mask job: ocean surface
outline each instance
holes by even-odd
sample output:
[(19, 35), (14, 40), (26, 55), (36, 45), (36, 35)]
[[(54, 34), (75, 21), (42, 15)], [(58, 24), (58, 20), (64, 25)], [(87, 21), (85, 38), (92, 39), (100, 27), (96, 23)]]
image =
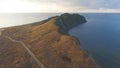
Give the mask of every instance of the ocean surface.
[(0, 13), (0, 28), (12, 26), (21, 25), (31, 23), (37, 22), (48, 18), (53, 16), (60, 15), (60, 13)]
[(86, 16), (84, 17), (88, 20), (87, 21), (86, 23), (72, 29), (69, 33), (74, 36), (75, 36), (80, 40), (81, 46), (82, 48), (88, 52), (91, 56), (95, 58), (97, 63), (103, 68), (120, 68), (120, 13), (86, 13), (82, 14), (81, 12), (81, 15)]
[[(70, 34), (77, 37), (80, 40), (81, 46), (85, 51), (91, 55), (102, 68), (120, 68), (120, 13), (80, 13), (80, 15), (82, 15), (86, 18), (87, 22), (78, 26), (74, 28), (69, 31)], [(25, 14), (21, 13), (17, 14), (0, 14), (0, 28), (5, 27), (7, 27), (19, 25), (31, 23), (43, 20), (48, 18), (49, 17), (53, 16), (60, 15), (60, 13), (24, 13)]]

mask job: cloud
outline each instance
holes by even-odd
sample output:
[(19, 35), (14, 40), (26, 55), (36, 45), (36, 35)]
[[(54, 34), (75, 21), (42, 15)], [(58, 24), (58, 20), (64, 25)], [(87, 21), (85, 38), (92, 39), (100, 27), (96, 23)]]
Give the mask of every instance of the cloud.
[(96, 11), (97, 12), (104, 12), (110, 10), (109, 12), (117, 11), (118, 12), (120, 8), (119, 0), (66, 0), (62, 1), (58, 0), (10, 0), (12, 1), (6, 0), (0, 0), (0, 12), (92, 12)]
[(19, 1), (4, 1), (0, 2), (0, 12), (14, 12), (12, 13), (17, 12), (66, 12), (71, 11), (69, 12), (74, 11), (78, 9), (83, 9), (86, 7), (76, 6), (73, 7), (68, 4), (65, 4), (61, 2), (60, 4), (55, 3), (51, 2), (45, 3), (47, 1), (41, 1), (43, 2), (38, 1), (40, 2), (35, 1), (31, 2), (33, 1), (21, 1), (17, 0)]

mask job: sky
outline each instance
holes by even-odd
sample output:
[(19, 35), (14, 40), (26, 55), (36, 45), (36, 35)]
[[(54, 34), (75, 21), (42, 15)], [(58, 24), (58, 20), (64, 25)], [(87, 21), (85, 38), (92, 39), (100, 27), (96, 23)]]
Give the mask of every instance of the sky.
[(22, 13), (35, 12), (39, 13), (37, 12), (46, 12), (44, 13), (48, 12), (47, 13), (51, 12), (55, 13), (53, 12), (120, 12), (120, 0), (0, 0), (0, 12), (3, 13)]
[(0, 28), (5, 27), (7, 27), (12, 26), (25, 24), (34, 22), (39, 21), (43, 19), (45, 19), (51, 16), (54, 16), (54, 14), (53, 15), (37, 14), (11, 14), (13, 13), (67, 13), (65, 12), (74, 13), (86, 12), (91, 13), (89, 12), (96, 13), (120, 13), (120, 0), (0, 0)]

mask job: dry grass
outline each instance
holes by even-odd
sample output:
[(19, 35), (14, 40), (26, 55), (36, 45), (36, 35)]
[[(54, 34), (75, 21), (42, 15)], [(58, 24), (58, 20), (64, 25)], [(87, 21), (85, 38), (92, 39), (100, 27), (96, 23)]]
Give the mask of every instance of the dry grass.
[[(75, 38), (67, 35), (64, 35), (58, 32), (58, 28), (60, 28), (54, 24), (55, 20), (55, 18), (54, 18), (45, 23), (40, 25), (31, 25), (16, 27), (9, 28), (7, 29), (3, 32), (3, 37), (4, 35), (7, 36), (12, 37), (14, 39), (19, 40), (25, 43), (27, 46), (45, 66), (47, 68), (95, 68), (94, 62), (92, 65), (88, 55), (80, 48), (80, 46)], [(11, 41), (5, 39), (4, 42), (2, 38), (2, 43), (0, 40), (0, 50), (3, 51), (5, 50), (2, 49), (6, 49), (5, 51), (10, 52), (10, 53), (5, 56), (4, 53), (5, 52), (1, 52), (0, 58), (2, 58), (2, 60), (0, 60), (0, 68), (3, 68), (3, 65), (4, 66), (8, 66), (14, 68), (25, 68), (26, 66), (30, 66), (26, 68), (37, 68), (37, 66), (34, 62), (34, 61), (26, 52), (21, 46), (21, 45), (16, 43), (10, 42)], [(4, 68), (8, 68), (9, 67), (4, 67)], [(3, 46), (6, 45), (6, 47)], [(10, 62), (14, 61), (13, 62), (13, 63)], [(3, 62), (4, 60), (4, 64)]]
[(4, 37), (0, 37), (0, 68), (39, 68), (35, 61), (34, 60), (22, 46), (21, 44), (17, 43), (15, 43)]

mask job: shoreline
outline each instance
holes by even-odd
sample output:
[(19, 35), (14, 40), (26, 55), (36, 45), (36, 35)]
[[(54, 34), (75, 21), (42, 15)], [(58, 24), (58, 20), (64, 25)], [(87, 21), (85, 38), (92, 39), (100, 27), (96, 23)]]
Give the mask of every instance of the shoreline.
[[(91, 55), (87, 53), (84, 49), (80, 47), (81, 48), (84, 52), (84, 53), (88, 55), (89, 60), (93, 63), (94, 63), (94, 64), (96, 68), (102, 68)], [(75, 38), (76, 43), (80, 46), (80, 40), (76, 37), (72, 35), (69, 34), (69, 36), (73, 37), (74, 38)]]

